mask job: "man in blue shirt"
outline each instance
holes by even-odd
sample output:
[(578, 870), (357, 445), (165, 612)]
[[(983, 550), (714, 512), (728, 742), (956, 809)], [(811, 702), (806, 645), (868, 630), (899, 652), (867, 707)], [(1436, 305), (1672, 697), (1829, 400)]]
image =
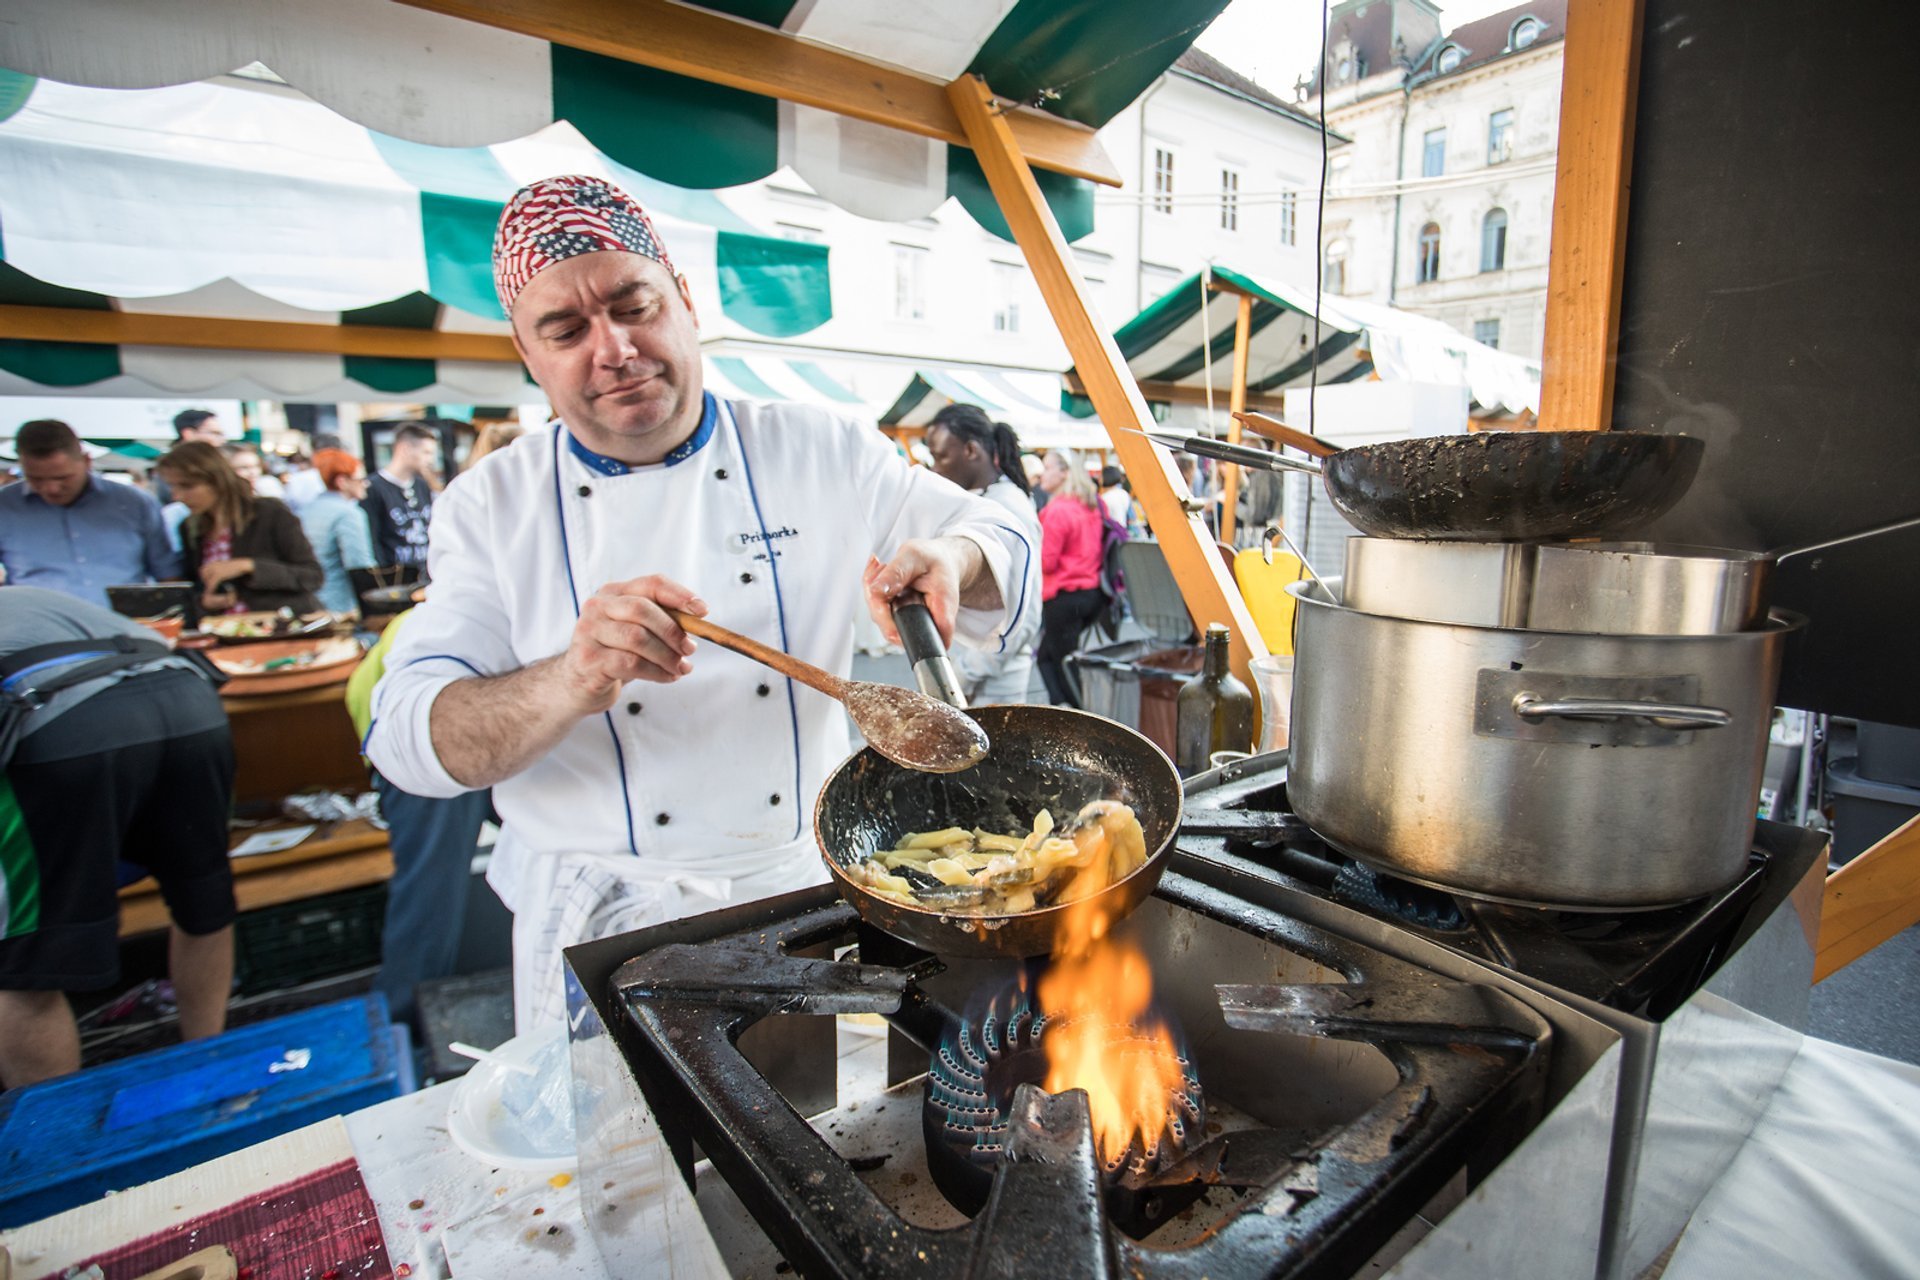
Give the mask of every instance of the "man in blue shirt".
[(170, 543), (157, 501), (134, 487), (104, 482), (92, 474), (89, 459), (72, 428), (55, 420), (24, 423), (14, 441), (24, 481), (0, 490), (0, 559), (9, 585), (31, 585), (57, 590), (106, 608), (106, 586), (177, 579), (180, 572), (179, 556)]

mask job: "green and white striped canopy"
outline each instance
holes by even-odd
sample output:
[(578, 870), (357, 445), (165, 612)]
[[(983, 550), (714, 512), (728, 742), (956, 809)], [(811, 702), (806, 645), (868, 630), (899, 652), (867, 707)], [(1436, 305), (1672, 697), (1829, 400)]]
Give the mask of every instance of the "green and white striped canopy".
[[(972, 152), (928, 138), (384, 0), (11, 0), (0, 28), (0, 66), (73, 85), (132, 90), (200, 81), (260, 62), (310, 98), (382, 136), (440, 147), (473, 148), (522, 139), (565, 119), (611, 160), (678, 187), (709, 189), (756, 181), (787, 164), (824, 197), (855, 213), (888, 222), (925, 217), (952, 195), (989, 229), (1004, 234), (1004, 224)], [(977, 72), (1000, 94), (1094, 129), (1106, 123), (1166, 70), (1223, 8), (1227, 0), (701, 0), (696, 7), (910, 72), (938, 85)], [(1091, 187), (1083, 180), (1037, 175), (1070, 239), (1091, 228)]]
[(1344, 297), (1323, 297), (1319, 309), (1317, 363), (1313, 290), (1216, 266), (1184, 280), (1121, 327), (1114, 339), (1137, 380), (1199, 390), (1210, 387), (1223, 410), (1231, 391), (1237, 310), (1235, 294), (1210, 290), (1209, 280), (1253, 296), (1247, 391), (1271, 395), (1318, 380), (1322, 385), (1350, 382), (1378, 373), (1382, 379), (1466, 386), (1475, 402), (1490, 410), (1539, 412), (1541, 365), (1475, 342), (1439, 320), (1387, 306)]
[[(82, 89), (0, 71), (0, 303), (199, 317), (445, 330), (505, 336), (507, 329), (492, 284), (490, 248), (499, 209), (521, 182), (559, 172), (594, 172), (618, 181), (646, 205), (691, 285), (710, 333), (792, 337), (831, 318), (827, 247), (761, 235), (714, 193), (676, 188), (611, 161), (562, 123), (529, 138), (489, 147), (443, 148), (382, 136), (279, 86), (209, 82), (129, 91)], [(9, 378), (41, 387), (88, 388), (103, 394), (212, 394), (294, 400), (375, 399), (397, 394), (452, 402), (511, 403), (527, 398), (518, 364), (364, 356), (235, 354), (185, 348), (0, 341), (0, 391)]]

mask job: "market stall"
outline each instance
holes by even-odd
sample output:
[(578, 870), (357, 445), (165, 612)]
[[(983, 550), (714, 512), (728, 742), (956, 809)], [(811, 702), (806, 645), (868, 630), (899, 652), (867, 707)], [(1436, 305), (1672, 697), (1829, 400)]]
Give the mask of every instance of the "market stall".
[[(659, 1267), (662, 1241), (689, 1272), (957, 1275), (1047, 1267), (1064, 1274), (1356, 1274), (1371, 1264), (1409, 1274), (1639, 1276), (1680, 1238), (1710, 1268), (1723, 1254), (1687, 1221), (1739, 1163), (1776, 1090), (1819, 1066), (1800, 1046), (1808, 983), (1837, 912), (1821, 915), (1826, 842), (1808, 830), (1744, 821), (1736, 764), (1755, 756), (1790, 621), (1646, 633), (1629, 621), (1604, 628), (1367, 613), (1304, 583), (1296, 595), (1313, 628), (1347, 627), (1345, 651), (1406, 662), (1370, 681), (1327, 662), (1296, 685), (1297, 751), (1233, 762), (1190, 782), (1138, 869), (1152, 871), (1123, 918), (1098, 917), (1085, 933), (1128, 939), (1141, 959), (1078, 985), (1102, 991), (1154, 974), (1163, 1010), (1107, 1059), (1156, 1061), (1159, 1105), (1113, 1143), (1078, 1090), (1043, 1093), (1046, 1049), (1073, 1038), (1076, 1020), (1035, 1009), (1023, 967), (981, 926), (943, 959), (904, 944), (832, 888), (815, 888), (587, 943), (567, 952), (578, 1163), (559, 1220), (542, 1224), (537, 1182), (503, 1177), (491, 1190), (513, 1213), (472, 1213), (487, 1191), (468, 1176), (456, 1202), (495, 1260), (525, 1258), (528, 1274), (566, 1247), (635, 1275)], [(464, 18), (434, 50), (488, 50), (530, 75), (473, 114), (487, 128), (558, 112), (586, 57), (653, 68), (631, 91), (658, 94), (667, 75), (690, 103), (730, 94), (767, 148), (821, 142), (818, 108), (902, 124), (923, 139), (921, 183), (836, 185), (860, 164), (809, 179), (866, 208), (915, 209), (902, 190), (945, 194), (955, 172), (983, 178), (1069, 342), (1082, 386), (1130, 474), (1197, 621), (1230, 621), (1243, 668), (1259, 640), (1167, 457), (1137, 432), (1152, 416), (1122, 353), (1091, 312), (1065, 242), (1075, 183), (1101, 170), (1083, 125), (1129, 98), (1218, 6), (986, 5), (977, 31), (932, 22), (906, 34), (949, 54), (944, 73), (897, 73), (749, 19), (661, 3), (552, 7), (499, 0), (432, 0)], [(1573, 6), (1585, 62), (1569, 66), (1565, 135), (1609, 145), (1562, 148), (1561, 198), (1588, 200), (1556, 227), (1556, 299), (1541, 413), (1587, 429), (1607, 425), (1638, 16), (1594, 1)], [(984, 851), (945, 839), (898, 849), (901, 893), (950, 906), (983, 888)], [(199, 74), (261, 29), (220, 5), (219, 39), (177, 40), (163, 26), (103, 78)], [(389, 1182), (348, 1202), (379, 1219), (340, 1259), (418, 1257), (395, 1241), (437, 1231), (425, 1194), (401, 1201)], [(888, 1021), (885, 1069), (836, 1091), (843, 1014)], [(36, 69), (88, 64), (86, 42), (46, 4), (47, 47), (0, 52)], [(750, 168), (765, 155), (693, 130), (681, 165)], [(1792, 1199), (1768, 1205), (1786, 1251), (1831, 1257), (1818, 1222), (1801, 1231)], [(1245, 401), (1256, 295), (1237, 297), (1230, 398)], [(349, 1146), (366, 1182), (384, 1180), (377, 1125), (367, 1112)], [(1554, 832), (1473, 827), (1517, 794)], [(793, 30), (819, 41), (857, 5), (796, 8)], [(960, 836), (986, 820), (977, 797), (940, 785)], [(1359, 319), (1338, 328), (1327, 362), (1358, 368)], [(440, 1099), (380, 1112), (416, 1137)], [(71, 1218), (35, 1254), (84, 1259)], [(394, 103), (355, 80), (343, 97), (391, 118)], [(351, 24), (299, 32), (324, 49), (356, 41)], [(336, 1129), (294, 1172), (347, 1157)], [(1551, 532), (1511, 531), (1499, 554), (1520, 557)], [(1431, 822), (1427, 780), (1446, 783), (1449, 813)], [(1915, 852), (1909, 828), (1871, 866)], [(1565, 773), (1542, 779), (1520, 762), (1552, 758)], [(1568, 878), (1543, 885), (1536, 850)], [(1707, 876), (1674, 887), (1651, 869)], [(1906, 906), (1856, 932), (1851, 951)]]

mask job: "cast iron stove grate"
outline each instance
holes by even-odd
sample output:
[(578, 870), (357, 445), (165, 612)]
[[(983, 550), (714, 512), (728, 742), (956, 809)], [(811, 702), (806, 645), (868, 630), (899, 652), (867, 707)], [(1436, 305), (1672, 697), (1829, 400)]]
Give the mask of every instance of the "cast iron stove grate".
[[(1169, 872), (1152, 900), (1256, 936), (1341, 974), (1345, 983), (1218, 985), (1218, 1010), (1236, 1031), (1361, 1041), (1380, 1051), (1398, 1079), (1355, 1120), (1304, 1140), (1298, 1131), (1244, 1130), (1207, 1141), (1153, 1178), (1156, 1188), (1247, 1187), (1228, 1219), (1179, 1249), (1144, 1246), (1113, 1229), (1083, 1092), (1049, 1095), (1026, 1083), (1014, 1090), (1003, 1161), (995, 1171), (984, 1207), (968, 1226), (939, 1231), (911, 1224), (894, 1211), (742, 1055), (735, 1042), (752, 1023), (781, 1016), (875, 1012), (929, 1052), (955, 1032), (959, 1017), (925, 989), (942, 962), (867, 929), (828, 886), (793, 895), (786, 918), (742, 929), (736, 910), (622, 938), (638, 952), (611, 979), (618, 1040), (684, 1176), (692, 1182), (696, 1144), (783, 1255), (802, 1275), (875, 1278), (1016, 1275), (1173, 1277), (1224, 1276), (1327, 1277), (1350, 1275), (1460, 1171), (1485, 1172), (1523, 1138), (1540, 1115), (1550, 1030), (1533, 1011), (1493, 988), (1455, 982)], [(810, 957), (857, 939), (866, 962)], [(1276, 1078), (1274, 1092), (1299, 1083)]]
[(1327, 844), (1288, 808), (1284, 776), (1284, 755), (1224, 768), (1209, 784), (1188, 791), (1179, 841), (1180, 848), (1203, 858), (1221, 850), (1275, 872), (1301, 889), (1386, 919), (1434, 942), (1623, 1011), (1661, 1019), (1692, 994), (1731, 949), (1770, 871), (1770, 855), (1756, 847), (1741, 878), (1717, 894), (1666, 909), (1614, 913), (1565, 911), (1500, 904), (1452, 894), (1376, 872)]

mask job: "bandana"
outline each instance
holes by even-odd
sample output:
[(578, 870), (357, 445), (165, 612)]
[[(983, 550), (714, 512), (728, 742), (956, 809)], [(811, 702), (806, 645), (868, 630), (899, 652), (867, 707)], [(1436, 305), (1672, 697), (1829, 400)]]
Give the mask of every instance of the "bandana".
[(503, 310), (510, 315), (517, 297), (537, 273), (559, 262), (589, 252), (627, 250), (656, 260), (671, 274), (675, 273), (665, 248), (646, 213), (629, 195), (602, 179), (578, 174), (541, 180), (521, 188), (504, 208), (494, 240), (493, 263), (496, 287)]

